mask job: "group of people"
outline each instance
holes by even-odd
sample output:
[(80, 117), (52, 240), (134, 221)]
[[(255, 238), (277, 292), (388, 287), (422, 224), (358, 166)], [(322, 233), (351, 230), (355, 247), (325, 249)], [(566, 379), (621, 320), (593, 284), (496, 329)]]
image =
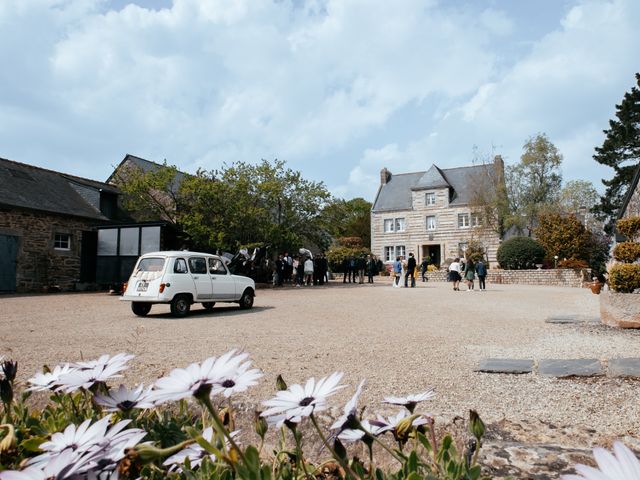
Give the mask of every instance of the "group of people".
[[(392, 269), (394, 278), (392, 286), (399, 288), (401, 280), (404, 279), (404, 287), (410, 288), (414, 288), (416, 283), (417, 263), (413, 253), (409, 253), (409, 257), (405, 260), (403, 256), (397, 256)], [(426, 256), (422, 261), (420, 265), (420, 271), (422, 282), (427, 282), (428, 280), (427, 274), (430, 263), (430, 257)], [(409, 287), (409, 279), (411, 279), (411, 283)]]
[(367, 283), (374, 283), (373, 278), (380, 270), (381, 266), (381, 262), (370, 255), (365, 256), (363, 255), (359, 257), (347, 257), (342, 261), (343, 279), (343, 283), (355, 283), (364, 284), (365, 273), (367, 277)]
[(299, 255), (292, 257), (287, 251), (283, 254), (279, 255), (275, 263), (274, 282), (275, 286), (282, 286), (285, 284), (295, 284), (296, 287), (316, 285), (324, 285), (328, 280), (328, 263), (325, 255), (316, 255), (314, 258), (308, 250), (300, 249), (305, 251)]
[(478, 260), (475, 264), (471, 259), (464, 260), (465, 259), (455, 258), (453, 262), (449, 265), (448, 274), (448, 280), (453, 283), (453, 291), (459, 291), (460, 284), (463, 280), (467, 286), (467, 291), (471, 291), (474, 290), (475, 284), (475, 277), (478, 276), (479, 289), (482, 291), (486, 290), (486, 286), (485, 282), (487, 274), (487, 269), (482, 259)]

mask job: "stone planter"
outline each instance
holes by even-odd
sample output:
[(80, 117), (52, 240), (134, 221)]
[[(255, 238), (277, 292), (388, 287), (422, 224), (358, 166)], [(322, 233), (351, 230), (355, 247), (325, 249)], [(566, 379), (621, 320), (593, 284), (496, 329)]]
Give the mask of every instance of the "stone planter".
[(640, 328), (640, 294), (628, 293), (620, 293), (609, 291), (602, 291), (599, 297), (600, 305), (601, 322), (607, 325), (620, 328)]
[(602, 287), (602, 283), (596, 280), (597, 281), (592, 282), (588, 284), (593, 294), (600, 294), (601, 292)]

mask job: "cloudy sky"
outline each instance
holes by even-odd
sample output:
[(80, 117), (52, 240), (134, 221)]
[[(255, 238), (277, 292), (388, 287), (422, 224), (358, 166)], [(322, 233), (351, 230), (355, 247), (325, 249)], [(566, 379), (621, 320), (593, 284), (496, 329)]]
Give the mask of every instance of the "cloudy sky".
[(104, 181), (127, 152), (158, 162), (164, 159), (187, 172), (241, 160), (282, 159), (309, 178), (324, 181), (336, 196), (374, 198), (383, 165), (395, 173), (471, 164), (475, 150), (482, 155), (500, 152), (509, 164), (518, 160), (526, 138), (544, 131), (564, 155), (564, 179), (587, 179), (596, 183), (612, 174), (590, 158), (624, 93), (634, 85), (634, 73), (640, 70), (640, 0), (401, 0), (396, 2), (357, 0), (0, 0), (0, 157)]

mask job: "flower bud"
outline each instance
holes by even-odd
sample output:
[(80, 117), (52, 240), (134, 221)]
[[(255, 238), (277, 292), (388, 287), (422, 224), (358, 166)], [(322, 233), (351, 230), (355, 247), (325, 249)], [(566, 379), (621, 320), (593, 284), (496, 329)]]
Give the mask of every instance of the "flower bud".
[(479, 442), (483, 436), (485, 432), (485, 426), (483, 422), (480, 418), (478, 414), (475, 410), (470, 410), (469, 419), (469, 427), (470, 431)]
[(411, 416), (404, 418), (396, 424), (395, 430), (397, 437), (400, 438), (405, 439), (411, 431), (413, 427), (413, 423), (416, 418), (420, 417), (419, 413), (411, 415)]
[(261, 416), (261, 412), (257, 411), (254, 414), (254, 427), (256, 432), (261, 439), (263, 439), (268, 429), (268, 424), (265, 418)]
[(5, 378), (11, 382), (13, 382), (15, 379), (17, 371), (17, 361), (4, 361), (2, 364), (2, 370), (5, 376)]
[(11, 383), (8, 379), (0, 379), (0, 400), (6, 405), (10, 404), (13, 399), (13, 389)]
[(282, 375), (279, 374), (277, 377), (276, 382), (276, 386), (277, 390), (282, 391), (287, 390), (287, 385), (282, 376)]

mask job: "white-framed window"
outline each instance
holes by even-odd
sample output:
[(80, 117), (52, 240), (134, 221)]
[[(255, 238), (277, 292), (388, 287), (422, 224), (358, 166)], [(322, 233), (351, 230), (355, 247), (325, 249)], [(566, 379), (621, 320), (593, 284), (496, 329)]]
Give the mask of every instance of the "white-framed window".
[(71, 235), (63, 233), (54, 233), (54, 250), (70, 250), (71, 246)]
[(404, 216), (399, 218), (392, 218), (384, 220), (384, 233), (399, 232), (405, 232), (405, 220)]
[(463, 242), (458, 244), (459, 255), (462, 257), (465, 253), (467, 248), (468, 248), (468, 244), (467, 242)]
[(384, 256), (385, 262), (391, 262), (395, 260), (395, 247), (393, 246), (388, 246), (384, 247)]
[(437, 226), (436, 221), (436, 216), (427, 216), (426, 219), (426, 229), (429, 230), (436, 230)]
[(432, 192), (430, 192), (425, 194), (425, 205), (428, 206), (434, 206), (436, 203), (436, 194)]
[(406, 249), (404, 245), (397, 246), (384, 246), (384, 258), (385, 262), (389, 263), (390, 262), (394, 262), (398, 256), (405, 256)]
[(472, 213), (471, 216), (471, 226), (474, 227), (478, 227), (482, 226), (482, 219), (479, 213)]
[(467, 213), (460, 213), (462, 214), (458, 214), (458, 228), (469, 228), (470, 224), (469, 214)]

